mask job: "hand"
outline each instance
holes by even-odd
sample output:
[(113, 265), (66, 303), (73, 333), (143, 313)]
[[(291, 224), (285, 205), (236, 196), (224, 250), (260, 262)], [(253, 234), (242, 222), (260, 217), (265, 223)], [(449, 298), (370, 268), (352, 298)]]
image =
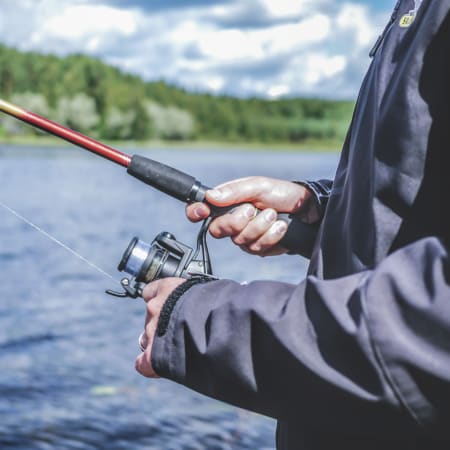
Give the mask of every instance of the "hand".
[(145, 351), (136, 358), (135, 367), (138, 372), (144, 376), (152, 378), (159, 378), (152, 366), (151, 359), (151, 354), (153, 342), (161, 310), (168, 297), (176, 287), (186, 281), (184, 278), (163, 278), (148, 284), (143, 291), (143, 298), (147, 305), (147, 312), (145, 322), (145, 332), (141, 340), (142, 345), (145, 347)]
[[(310, 191), (301, 185), (292, 182), (264, 177), (255, 176), (235, 180), (225, 183), (206, 193), (206, 200), (214, 206), (228, 206), (233, 204), (244, 203), (228, 214), (215, 218), (211, 223), (209, 228), (211, 235), (217, 238), (230, 237), (235, 244), (248, 253), (264, 256), (275, 255), (285, 253), (286, 249), (278, 244), (287, 230), (287, 225), (283, 220), (277, 220), (277, 212), (292, 213), (297, 212), (301, 213), (305, 222), (312, 223), (319, 219), (318, 211)], [(187, 206), (186, 211), (187, 216), (191, 221), (196, 222), (207, 218), (210, 213), (210, 209), (206, 203), (195, 203)], [(261, 210), (257, 216), (255, 207)]]

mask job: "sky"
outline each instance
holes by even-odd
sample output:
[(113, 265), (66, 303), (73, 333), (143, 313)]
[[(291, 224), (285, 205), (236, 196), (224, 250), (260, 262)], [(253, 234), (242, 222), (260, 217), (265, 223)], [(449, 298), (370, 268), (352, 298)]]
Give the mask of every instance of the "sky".
[(396, 0), (147, 0), (0, 0), (0, 43), (20, 49), (63, 55), (81, 53), (99, 58), (105, 62), (137, 75), (148, 81), (161, 80), (194, 92), (205, 92), (243, 97), (256, 96), (266, 98), (295, 97), (302, 96), (341, 99), (354, 99), (370, 61), (369, 50), (389, 19)]

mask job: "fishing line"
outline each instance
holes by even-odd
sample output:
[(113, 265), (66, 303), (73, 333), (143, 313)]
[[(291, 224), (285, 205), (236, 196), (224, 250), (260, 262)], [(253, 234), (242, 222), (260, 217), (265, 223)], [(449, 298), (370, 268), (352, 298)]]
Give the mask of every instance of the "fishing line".
[(17, 218), (25, 223), (55, 243), (63, 248), (67, 251), (99, 272), (110, 279), (120, 284), (118, 280), (111, 275), (83, 256), (70, 247), (51, 235), (40, 227), (29, 220), (23, 216), (13, 209), (6, 205), (0, 201), (0, 206), (7, 210)]

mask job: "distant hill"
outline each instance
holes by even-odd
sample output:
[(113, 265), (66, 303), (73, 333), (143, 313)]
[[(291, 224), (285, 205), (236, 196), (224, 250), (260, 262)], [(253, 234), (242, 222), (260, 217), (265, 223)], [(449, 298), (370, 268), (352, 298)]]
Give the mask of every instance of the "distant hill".
[[(257, 98), (246, 99), (202, 93), (192, 93), (161, 81), (146, 82), (137, 76), (126, 73), (97, 59), (78, 54), (64, 57), (21, 51), (0, 45), (0, 96), (17, 103), (24, 108), (49, 117), (82, 132), (89, 132), (100, 138), (145, 140), (152, 138), (172, 140), (212, 140), (228, 142), (300, 143), (305, 142), (331, 142), (339, 144), (343, 141), (354, 106), (354, 102), (304, 98), (291, 98), (272, 100)], [(30, 133), (31, 129), (0, 116), (0, 133), (12, 135)]]

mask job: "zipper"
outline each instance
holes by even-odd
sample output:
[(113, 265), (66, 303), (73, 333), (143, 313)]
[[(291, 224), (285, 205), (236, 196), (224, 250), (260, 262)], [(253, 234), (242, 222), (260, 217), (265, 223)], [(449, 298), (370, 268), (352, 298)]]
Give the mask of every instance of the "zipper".
[(381, 44), (389, 31), (396, 20), (400, 7), (402, 0), (398, 0), (396, 5), (393, 11), (390, 19), (383, 31), (382, 33), (377, 39), (374, 45), (370, 51), (369, 54), (370, 57), (373, 58), (381, 45)]

